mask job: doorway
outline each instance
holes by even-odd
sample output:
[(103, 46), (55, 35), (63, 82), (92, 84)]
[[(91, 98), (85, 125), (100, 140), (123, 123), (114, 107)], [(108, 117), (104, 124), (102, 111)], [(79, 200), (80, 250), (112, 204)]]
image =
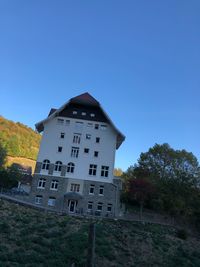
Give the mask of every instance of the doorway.
[(75, 213), (77, 204), (77, 201), (73, 200), (69, 200), (69, 205), (68, 206), (70, 214), (71, 213)]

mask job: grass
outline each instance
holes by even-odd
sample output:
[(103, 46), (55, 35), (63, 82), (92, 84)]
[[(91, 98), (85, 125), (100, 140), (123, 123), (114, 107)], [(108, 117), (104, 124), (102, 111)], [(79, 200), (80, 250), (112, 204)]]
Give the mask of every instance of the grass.
[[(53, 214), (46, 214), (42, 212), (0, 200), (0, 266), (6, 267), (9, 266), (27, 266), (25, 267), (44, 266), (50, 267), (57, 266), (71, 266), (73, 262), (77, 266), (85, 266), (87, 254), (88, 230), (88, 226), (91, 221), (85, 218), (80, 218), (64, 216), (60, 216)], [(141, 267), (154, 266), (182, 266), (200, 266), (200, 241), (197, 239), (188, 235), (187, 240), (182, 239), (178, 237), (176, 228), (150, 224), (143, 224), (118, 220), (96, 220), (96, 266), (107, 267), (111, 266), (115, 267), (122, 266), (130, 267), (135, 266)]]

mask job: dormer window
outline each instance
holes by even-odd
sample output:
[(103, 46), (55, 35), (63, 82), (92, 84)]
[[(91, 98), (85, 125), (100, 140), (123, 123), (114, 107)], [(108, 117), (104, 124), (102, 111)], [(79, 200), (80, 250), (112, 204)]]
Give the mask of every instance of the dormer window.
[(78, 112), (76, 111), (71, 112), (74, 114), (72, 115), (77, 115)]
[(81, 114), (82, 116), (86, 116), (86, 112), (82, 112)]
[(93, 113), (90, 114), (91, 117), (95, 117), (95, 114)]
[(95, 129), (99, 129), (99, 124), (95, 124)]

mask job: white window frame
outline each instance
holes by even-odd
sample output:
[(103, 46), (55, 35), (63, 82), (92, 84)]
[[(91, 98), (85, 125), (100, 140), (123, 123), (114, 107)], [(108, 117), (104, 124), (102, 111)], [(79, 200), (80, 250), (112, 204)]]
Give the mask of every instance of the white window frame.
[[(93, 202), (92, 201), (88, 201), (87, 211), (88, 209), (88, 211), (92, 211), (93, 209)], [(90, 207), (89, 208), (89, 206), (90, 206)]]
[(80, 184), (71, 183), (70, 187), (70, 191), (73, 192), (80, 192)]
[(49, 170), (50, 161), (48, 159), (44, 159), (46, 160), (43, 160), (42, 165), (42, 170)]
[[(94, 195), (95, 189), (95, 185), (91, 184), (89, 190), (89, 195)], [(91, 188), (92, 190), (94, 192), (91, 192)]]
[(101, 177), (106, 177), (106, 179), (109, 175), (109, 166), (107, 166), (103, 165), (102, 167), (101, 165)]
[(56, 203), (56, 198), (54, 197), (49, 197), (48, 202), (48, 206), (54, 207)]
[(40, 205), (42, 204), (43, 197), (40, 195), (36, 195), (35, 198), (35, 204)]
[(62, 168), (62, 162), (60, 161), (56, 161), (54, 167), (54, 171), (61, 172)]
[[(104, 187), (105, 186), (101, 185), (99, 187), (99, 195), (102, 196), (104, 195)], [(101, 191), (102, 191), (102, 192), (101, 193)]]
[(62, 119), (58, 118), (57, 121), (57, 125), (63, 125), (64, 123), (64, 119)]
[[(108, 203), (107, 206), (107, 212), (111, 213), (112, 211), (113, 205)], [(109, 209), (110, 207), (110, 211)]]
[(74, 163), (70, 162), (67, 164), (67, 168), (66, 172), (69, 173), (74, 173), (75, 165)]
[(97, 172), (97, 165), (95, 164), (90, 164), (89, 167), (89, 175), (92, 176), (96, 176)]
[(91, 140), (91, 134), (86, 134), (86, 140)]
[(81, 138), (81, 134), (79, 133), (74, 133), (73, 138), (73, 143), (76, 144), (80, 144)]
[(60, 134), (60, 139), (64, 139), (65, 138), (65, 134), (66, 133), (62, 132)]
[(101, 126), (100, 124), (100, 129), (102, 130), (106, 130), (107, 129), (107, 125), (102, 124)]
[(79, 147), (72, 147), (71, 152), (71, 157), (76, 158), (78, 158), (79, 152)]
[(52, 179), (51, 184), (50, 190), (52, 190), (57, 191), (58, 189), (58, 180), (53, 180)]
[(42, 178), (41, 177), (38, 181), (38, 183), (37, 188), (40, 189), (45, 189), (46, 179)]
[[(97, 205), (97, 211), (102, 212), (103, 208), (103, 203), (102, 202), (98, 202)], [(98, 208), (101, 207), (101, 209)]]

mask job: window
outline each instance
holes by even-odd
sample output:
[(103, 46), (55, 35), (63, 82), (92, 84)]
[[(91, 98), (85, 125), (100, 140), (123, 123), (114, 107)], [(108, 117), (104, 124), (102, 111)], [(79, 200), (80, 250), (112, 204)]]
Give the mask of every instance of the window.
[(74, 163), (70, 162), (69, 164), (68, 162), (67, 168), (67, 172), (70, 173), (74, 173), (74, 169), (75, 167)]
[(38, 185), (37, 188), (42, 189), (46, 188), (45, 187), (46, 179), (42, 178), (41, 177), (38, 181)]
[(106, 130), (107, 129), (107, 125), (101, 125), (100, 129), (101, 127), (101, 130)]
[(55, 164), (55, 168), (54, 169), (55, 171), (59, 171), (60, 173), (62, 166), (62, 162), (60, 161), (56, 161)]
[(90, 185), (89, 194), (94, 194), (95, 185), (90, 184), (92, 185)]
[(56, 198), (52, 197), (49, 197), (48, 202), (48, 206), (55, 206)]
[(58, 152), (62, 152), (62, 147), (60, 145), (58, 148)]
[(75, 192), (79, 192), (80, 190), (80, 184), (71, 184), (70, 191)]
[(81, 114), (82, 116), (86, 116), (86, 112), (82, 112)]
[(93, 128), (93, 123), (87, 123), (87, 127), (91, 128), (92, 126)]
[(44, 198), (40, 195), (36, 195), (35, 200), (35, 204), (39, 204), (38, 205), (42, 204), (42, 198)]
[(75, 122), (75, 128), (79, 130), (81, 130), (83, 126), (83, 122)]
[(66, 120), (65, 122), (66, 126), (69, 126), (70, 124), (70, 120)]
[(89, 171), (89, 175), (96, 175), (97, 167), (97, 165), (91, 164), (90, 163)]
[(99, 124), (95, 124), (95, 129), (99, 129)]
[(81, 136), (81, 134), (75, 133), (74, 134), (73, 139), (73, 143), (80, 144)]
[(111, 212), (112, 210), (112, 204), (108, 204), (107, 207), (107, 212)]
[(50, 161), (46, 159), (43, 161), (42, 168), (44, 170), (49, 170), (49, 167)]
[(104, 193), (104, 186), (100, 185), (99, 190), (99, 195), (103, 195)]
[(64, 123), (64, 119), (59, 119), (58, 117), (57, 122), (58, 125), (63, 125)]
[(104, 177), (108, 177), (108, 175), (109, 167), (107, 166), (102, 166), (101, 169), (101, 176)]
[(89, 201), (88, 204), (88, 211), (91, 211), (93, 208), (93, 202)]
[(84, 151), (84, 153), (89, 153), (89, 148), (85, 148)]
[(91, 117), (95, 117), (95, 114), (93, 113), (90, 114)]
[(75, 115), (77, 114), (77, 111), (74, 111), (72, 112), (74, 116)]
[(97, 206), (97, 211), (102, 211), (103, 203), (99, 202)]
[(100, 137), (96, 137), (96, 143), (100, 143)]
[(52, 180), (50, 189), (53, 190), (57, 190), (58, 188), (58, 181), (56, 180)]
[(72, 147), (71, 152), (71, 157), (73, 157), (78, 158), (79, 150), (79, 148), (77, 147)]
[(94, 157), (98, 157), (98, 153), (100, 153), (98, 151), (94, 151)]
[(86, 134), (86, 139), (89, 140), (91, 139), (91, 134)]
[(60, 132), (60, 138), (63, 139), (64, 139), (65, 135), (66, 134), (62, 132), (61, 134)]

